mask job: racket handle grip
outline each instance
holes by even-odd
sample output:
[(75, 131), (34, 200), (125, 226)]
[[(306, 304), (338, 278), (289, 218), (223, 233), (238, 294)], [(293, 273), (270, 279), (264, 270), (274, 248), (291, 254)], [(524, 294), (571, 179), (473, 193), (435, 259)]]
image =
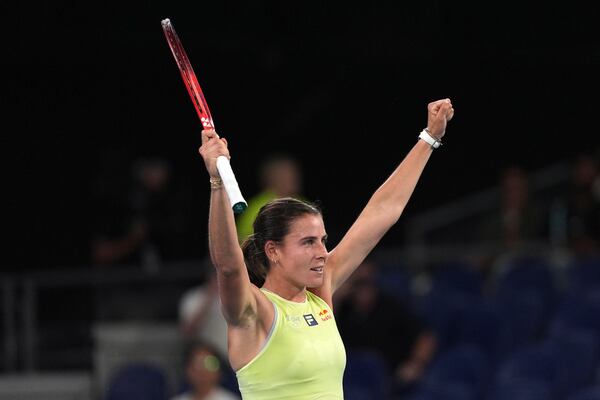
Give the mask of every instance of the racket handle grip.
[(225, 189), (227, 193), (234, 213), (238, 214), (244, 211), (247, 207), (247, 203), (243, 197), (240, 190), (228, 158), (224, 156), (218, 156), (216, 164), (217, 168)]

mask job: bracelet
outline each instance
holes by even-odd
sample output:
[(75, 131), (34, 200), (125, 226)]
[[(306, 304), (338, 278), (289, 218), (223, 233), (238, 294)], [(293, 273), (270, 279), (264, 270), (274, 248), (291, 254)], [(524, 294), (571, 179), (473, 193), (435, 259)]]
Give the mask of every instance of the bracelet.
[(211, 189), (218, 189), (222, 187), (223, 183), (221, 179), (222, 178), (210, 178), (210, 185)]
[(418, 138), (423, 140), (427, 143), (434, 149), (436, 149), (442, 145), (442, 144), (441, 140), (434, 138), (430, 133), (428, 129), (429, 128), (424, 128), (419, 135)]

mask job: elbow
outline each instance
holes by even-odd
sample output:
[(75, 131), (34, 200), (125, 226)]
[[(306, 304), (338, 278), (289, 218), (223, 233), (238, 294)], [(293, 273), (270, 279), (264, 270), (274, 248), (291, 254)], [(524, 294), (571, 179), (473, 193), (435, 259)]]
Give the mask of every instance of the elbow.
[(212, 263), (216, 270), (218, 277), (222, 279), (229, 280), (234, 279), (240, 276), (242, 268), (245, 268), (245, 265), (238, 265), (238, 263), (232, 261), (231, 259), (227, 259), (211, 255), (211, 259)]
[(243, 260), (243, 256), (241, 253), (241, 249), (237, 248), (236, 250), (235, 248), (230, 250), (217, 251), (212, 248), (210, 252), (210, 256), (212, 263), (218, 271), (234, 271), (240, 269), (240, 265), (244, 266)]
[(372, 215), (374, 219), (380, 221), (385, 226), (386, 230), (398, 222), (405, 208), (406, 203), (401, 201), (382, 201), (378, 202), (373, 202), (370, 215)]

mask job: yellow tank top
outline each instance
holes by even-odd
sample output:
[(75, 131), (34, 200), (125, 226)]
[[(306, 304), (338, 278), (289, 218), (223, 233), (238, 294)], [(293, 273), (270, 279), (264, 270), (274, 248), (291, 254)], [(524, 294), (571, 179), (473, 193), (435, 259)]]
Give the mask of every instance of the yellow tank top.
[(302, 400), (343, 400), (343, 391), (342, 382), (346, 359), (345, 349), (337, 328), (333, 314), (326, 302), (311, 292), (306, 291), (307, 299), (302, 303), (289, 301), (265, 289), (260, 289), (274, 305), (275, 311), (274, 323), (265, 344), (260, 352), (246, 365), (236, 372), (241, 394), (244, 400), (262, 400), (279, 399)]

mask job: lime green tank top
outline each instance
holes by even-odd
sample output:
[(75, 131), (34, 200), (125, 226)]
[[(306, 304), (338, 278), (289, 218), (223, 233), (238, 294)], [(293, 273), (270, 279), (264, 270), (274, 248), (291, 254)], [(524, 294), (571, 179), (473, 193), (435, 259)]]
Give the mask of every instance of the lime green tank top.
[(259, 353), (246, 365), (236, 372), (242, 399), (249, 400), (289, 399), (294, 400), (343, 400), (343, 390), (342, 383), (346, 359), (345, 349), (336, 324), (332, 311), (325, 301), (311, 292), (306, 291), (307, 299), (302, 303), (289, 301), (265, 289), (260, 289), (274, 305), (275, 311), (274, 322), (265, 344)]

